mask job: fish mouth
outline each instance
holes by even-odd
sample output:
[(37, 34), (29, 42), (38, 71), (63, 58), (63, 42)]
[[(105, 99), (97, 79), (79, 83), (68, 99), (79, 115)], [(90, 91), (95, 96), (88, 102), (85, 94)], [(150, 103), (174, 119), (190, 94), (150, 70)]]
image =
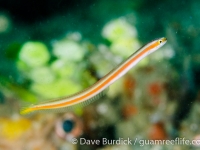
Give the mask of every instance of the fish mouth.
[(164, 37), (162, 38), (161, 39), (162, 42), (167, 42), (167, 38)]

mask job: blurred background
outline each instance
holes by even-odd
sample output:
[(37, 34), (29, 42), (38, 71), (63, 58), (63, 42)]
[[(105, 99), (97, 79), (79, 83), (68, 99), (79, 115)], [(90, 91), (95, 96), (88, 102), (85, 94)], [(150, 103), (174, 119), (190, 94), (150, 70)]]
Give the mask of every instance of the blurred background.
[[(200, 48), (199, 43), (200, 35), (200, 1), (192, 0), (172, 1), (164, 0), (160, 1), (150, 0), (117, 0), (113, 1), (101, 0), (70, 0), (66, 1), (62, 0), (32, 0), (28, 1), (22, 0), (15, 1), (9, 0), (0, 0), (0, 149), (7, 150), (97, 150), (112, 150), (121, 149), (130, 150), (134, 149), (163, 150), (192, 150), (200, 149), (199, 144), (183, 144), (167, 145), (146, 143), (142, 145), (138, 142), (132, 145), (120, 144), (88, 144), (72, 143), (72, 138), (92, 140), (100, 140), (104, 138), (111, 140), (126, 139), (151, 140), (149, 141), (183, 138), (191, 140), (200, 140), (200, 95), (198, 90), (200, 83)], [(62, 113), (38, 113), (28, 116), (20, 115), (19, 112), (21, 107), (69, 95), (80, 91), (92, 85), (143, 45), (159, 37), (167, 37), (168, 41), (166, 45), (140, 62), (124, 76), (111, 86), (105, 96), (86, 106)]]

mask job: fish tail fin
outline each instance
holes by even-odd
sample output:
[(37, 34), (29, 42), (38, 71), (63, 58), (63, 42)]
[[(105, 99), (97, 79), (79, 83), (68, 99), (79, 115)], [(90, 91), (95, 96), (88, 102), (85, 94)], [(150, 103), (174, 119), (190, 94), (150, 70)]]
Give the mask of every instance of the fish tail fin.
[(21, 115), (25, 115), (30, 113), (34, 110), (30, 108), (32, 107), (25, 107), (21, 109), (20, 112)]

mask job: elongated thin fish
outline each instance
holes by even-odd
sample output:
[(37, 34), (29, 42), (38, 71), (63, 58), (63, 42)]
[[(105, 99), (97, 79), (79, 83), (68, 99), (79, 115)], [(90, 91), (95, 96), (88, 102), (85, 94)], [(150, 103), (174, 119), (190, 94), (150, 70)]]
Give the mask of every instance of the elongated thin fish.
[(167, 41), (167, 39), (165, 38), (161, 38), (156, 40), (155, 40), (145, 45), (134, 53), (126, 60), (117, 67), (110, 72), (93, 85), (82, 91), (73, 95), (67, 97), (52, 101), (41, 104), (34, 105), (26, 108), (21, 111), (21, 114), (25, 114), (38, 110), (44, 110), (61, 109), (78, 104), (85, 102), (87, 103), (88, 102), (92, 99), (100, 94), (110, 85), (121, 77), (127, 72), (141, 60), (164, 45)]

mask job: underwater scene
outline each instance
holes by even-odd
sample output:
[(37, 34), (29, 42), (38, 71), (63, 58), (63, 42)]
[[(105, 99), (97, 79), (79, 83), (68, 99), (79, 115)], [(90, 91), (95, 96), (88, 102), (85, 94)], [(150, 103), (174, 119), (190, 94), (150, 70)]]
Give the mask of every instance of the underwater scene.
[(28, 1), (22, 0), (17, 1), (8, 0), (0, 2), (0, 150), (200, 150), (200, 19), (200, 1), (192, 0), (171, 1), (167, 0), (160, 1), (150, 0), (78, 0), (74, 1), (54, 0), (32, 0)]

